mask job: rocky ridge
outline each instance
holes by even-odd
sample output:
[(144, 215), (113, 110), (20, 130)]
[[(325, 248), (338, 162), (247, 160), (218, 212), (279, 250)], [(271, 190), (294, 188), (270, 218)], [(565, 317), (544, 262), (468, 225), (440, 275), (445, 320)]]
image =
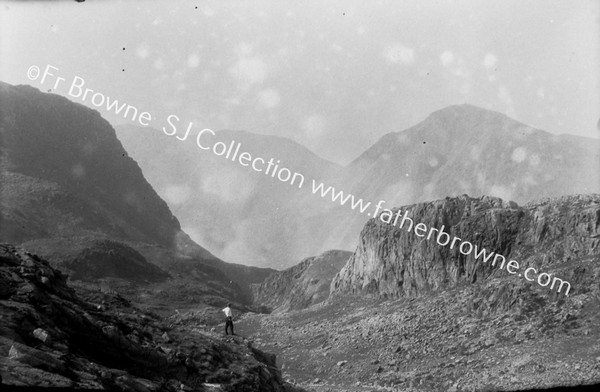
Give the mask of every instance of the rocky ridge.
[(119, 295), (96, 292), (85, 288), (77, 292), (66, 284), (66, 276), (35, 255), (9, 245), (0, 245), (0, 352), (0, 380), (4, 386), (72, 388), (130, 391), (282, 391), (291, 390), (282, 380), (273, 355), (255, 349), (250, 342), (242, 338), (226, 338), (208, 329), (193, 329), (175, 325), (153, 314), (140, 311)]
[[(425, 203), (419, 203), (401, 208), (415, 224), (422, 223), (429, 228), (443, 229), (451, 236), (470, 242), (474, 245), (503, 255), (507, 260), (518, 260), (522, 270), (528, 267), (535, 267), (538, 271), (552, 274), (570, 282), (574, 293), (588, 288), (578, 285), (582, 269), (590, 259), (600, 254), (600, 194), (571, 196), (534, 202), (520, 207), (514, 203), (491, 197), (472, 198), (466, 195)], [(404, 228), (383, 222), (378, 218), (372, 218), (364, 227), (355, 253), (332, 282), (331, 288), (332, 294), (357, 293), (386, 297), (412, 296), (457, 286), (461, 284), (481, 282), (492, 276), (506, 275), (507, 272), (475, 258), (475, 251), (466, 256), (459, 252), (459, 247), (442, 246), (437, 243), (435, 238), (421, 238)]]

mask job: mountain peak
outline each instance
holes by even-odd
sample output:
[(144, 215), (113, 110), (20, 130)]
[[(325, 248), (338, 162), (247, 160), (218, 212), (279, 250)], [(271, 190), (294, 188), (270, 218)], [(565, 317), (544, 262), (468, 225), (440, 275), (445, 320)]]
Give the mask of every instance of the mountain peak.
[[(470, 104), (461, 104), (457, 105), (452, 105), (433, 112), (425, 119), (424, 123), (437, 123), (446, 127), (451, 124), (456, 123), (467, 123), (471, 125), (479, 124), (483, 123), (487, 125), (493, 125), (510, 123), (515, 125), (520, 123), (517, 121), (500, 112), (495, 111)], [(489, 126), (485, 129), (492, 129)]]

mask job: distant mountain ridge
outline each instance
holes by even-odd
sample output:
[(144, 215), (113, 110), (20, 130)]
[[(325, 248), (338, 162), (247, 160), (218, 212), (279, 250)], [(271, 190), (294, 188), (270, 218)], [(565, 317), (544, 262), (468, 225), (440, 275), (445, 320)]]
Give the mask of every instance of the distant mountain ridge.
[[(318, 182), (322, 181), (340, 191), (373, 203), (384, 200), (383, 208), (468, 194), (474, 197), (488, 195), (523, 203), (536, 199), (579, 193), (600, 193), (600, 140), (567, 135), (556, 136), (521, 123), (502, 114), (470, 105), (454, 105), (434, 112), (423, 121), (406, 130), (386, 134), (349, 164), (341, 168), (316, 158), (303, 147), (285, 139), (236, 131), (217, 132), (220, 139), (241, 141), (253, 151), (282, 159)], [(310, 183), (303, 192), (264, 176), (257, 179), (252, 171), (231, 165), (221, 158), (203, 156), (193, 141), (188, 143), (163, 139), (160, 131), (152, 131), (152, 141), (146, 129), (136, 131), (131, 127), (117, 127), (118, 136), (148, 174), (150, 180), (178, 216), (183, 217), (186, 230), (203, 239), (217, 255), (227, 254), (238, 262), (282, 268), (292, 266), (297, 260), (331, 249), (354, 249), (359, 233), (369, 217), (309, 192)], [(203, 229), (202, 222), (216, 222), (211, 230)], [(195, 212), (206, 203), (212, 207), (201, 213)], [(255, 150), (252, 142), (257, 140), (263, 141)], [(138, 142), (141, 136), (143, 131), (145, 144)]]

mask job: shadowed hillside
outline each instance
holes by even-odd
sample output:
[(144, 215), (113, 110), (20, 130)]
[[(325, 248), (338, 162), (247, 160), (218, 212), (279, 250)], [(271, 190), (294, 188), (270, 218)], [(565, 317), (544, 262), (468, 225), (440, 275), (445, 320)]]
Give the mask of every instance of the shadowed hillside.
[[(116, 279), (136, 285), (150, 283), (166, 284), (162, 289), (191, 302), (201, 301), (202, 293), (211, 296), (210, 302), (219, 305), (230, 300), (249, 304), (249, 284), (261, 282), (272, 270), (250, 270), (246, 267), (226, 264), (195, 243), (181, 230), (179, 222), (145, 179), (140, 168), (123, 148), (110, 124), (95, 111), (53, 94), (45, 94), (29, 86), (13, 86), (3, 83), (0, 87), (0, 133), (1, 139), (0, 240), (16, 243), (26, 243), (28, 248), (46, 257), (69, 272), (72, 279), (95, 281), (99, 279)], [(178, 289), (172, 289), (168, 283), (176, 280)], [(195, 295), (186, 295), (186, 291), (193, 291)]]
[(339, 250), (330, 250), (318, 256), (305, 259), (297, 265), (283, 271), (276, 272), (266, 278), (263, 282), (252, 287), (254, 294), (253, 299), (257, 305), (265, 307), (271, 311), (282, 312), (293, 310), (299, 310), (324, 301), (328, 298), (331, 281), (345, 264), (352, 253)]

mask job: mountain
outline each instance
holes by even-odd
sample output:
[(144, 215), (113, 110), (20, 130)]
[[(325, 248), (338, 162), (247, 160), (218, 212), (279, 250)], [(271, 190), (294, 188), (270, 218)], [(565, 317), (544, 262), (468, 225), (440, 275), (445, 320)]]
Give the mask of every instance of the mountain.
[[(216, 132), (215, 141), (238, 141), (254, 155), (279, 159), (287, 166), (305, 175), (306, 183), (299, 189), (198, 148), (193, 137), (183, 141), (148, 128), (117, 127), (118, 136), (147, 173), (149, 180), (177, 215), (181, 217), (185, 230), (220, 256), (244, 264), (268, 266), (280, 269), (292, 266), (297, 260), (331, 249), (353, 249), (359, 233), (381, 199), (383, 208), (466, 194), (477, 196), (490, 195), (523, 204), (534, 199), (580, 193), (600, 193), (600, 140), (567, 135), (554, 135), (528, 126), (499, 113), (470, 105), (455, 105), (437, 111), (407, 130), (388, 133), (342, 169), (319, 158), (298, 144), (282, 138), (232, 131)], [(336, 187), (335, 194), (340, 191), (371, 204), (362, 214), (350, 207), (350, 201), (341, 207), (342, 196), (333, 201), (333, 191), (322, 197), (311, 193), (311, 179)], [(207, 230), (204, 222), (216, 222), (216, 229)]]
[[(383, 208), (467, 194), (474, 196), (490, 195), (522, 204), (540, 198), (582, 193), (600, 193), (600, 140), (568, 135), (554, 135), (528, 126), (499, 113), (470, 105), (455, 105), (434, 112), (423, 121), (406, 130), (387, 134), (344, 168), (337, 182), (347, 192), (374, 203), (384, 199)], [(342, 232), (334, 232), (326, 241), (329, 246), (345, 248), (353, 244), (367, 217), (347, 214), (339, 225), (349, 228)]]
[(295, 266), (272, 274), (261, 283), (253, 286), (253, 297), (256, 304), (265, 307), (270, 311), (281, 312), (303, 309), (326, 300), (329, 295), (330, 284), (333, 278), (346, 263), (352, 252), (338, 250), (329, 250), (318, 256), (306, 258)]
[[(114, 129), (95, 111), (57, 95), (43, 93), (29, 86), (14, 86), (0, 83), (0, 136), (2, 141), (0, 149), (1, 178), (0, 201), (0, 239), (7, 242), (22, 244), (69, 272), (73, 278), (92, 282), (104, 278), (124, 280), (133, 283), (154, 283), (184, 299), (186, 290), (213, 296), (213, 303), (232, 300), (249, 303), (249, 284), (261, 282), (272, 270), (255, 270), (249, 275), (246, 267), (226, 264), (190, 239), (168, 207), (146, 180), (139, 166), (127, 153), (117, 138)], [(224, 273), (221, 266), (236, 276), (236, 280)], [(173, 287), (173, 279), (177, 280), (186, 287)], [(187, 296), (190, 300), (199, 301), (198, 296)]]
[[(174, 214), (179, 217), (186, 232), (224, 259), (243, 264), (264, 267), (285, 268), (303, 257), (313, 249), (313, 234), (304, 222), (307, 212), (302, 209), (307, 205), (299, 202), (308, 195), (311, 178), (322, 178), (339, 169), (336, 165), (319, 157), (297, 143), (282, 137), (254, 134), (243, 131), (224, 130), (202, 136), (201, 144), (209, 147), (220, 141), (228, 146), (233, 142), (240, 143), (240, 152), (246, 152), (267, 162), (271, 159), (281, 168), (286, 168), (305, 177), (304, 185), (298, 188), (299, 180), (293, 185), (257, 171), (198, 147), (196, 138), (200, 128), (185, 140), (177, 140), (184, 137), (183, 131), (174, 136), (168, 136), (161, 130), (126, 125), (117, 127), (118, 137), (129, 152), (140, 164), (149, 181), (157, 191), (169, 204)], [(259, 165), (265, 171), (267, 166)]]
[(264, 391), (281, 392), (297, 390), (283, 382), (274, 356), (253, 348), (250, 342), (242, 338), (229, 338), (211, 331), (206, 325), (177, 325), (140, 310), (118, 295), (88, 290), (75, 290), (67, 284), (65, 275), (50, 266), (48, 262), (20, 248), (2, 243), (0, 250), (0, 347), (4, 354), (0, 359), (0, 380), (4, 388), (28, 390), (99, 390), (140, 391), (180, 391), (184, 390), (205, 391)]

